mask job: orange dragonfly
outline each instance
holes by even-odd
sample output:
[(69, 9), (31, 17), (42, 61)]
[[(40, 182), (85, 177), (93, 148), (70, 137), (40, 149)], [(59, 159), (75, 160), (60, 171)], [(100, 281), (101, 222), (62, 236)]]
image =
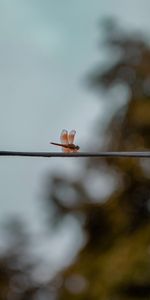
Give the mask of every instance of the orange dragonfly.
[(68, 134), (68, 131), (64, 129), (61, 133), (60, 138), (61, 143), (59, 143), (51, 142), (52, 145), (60, 146), (62, 147), (62, 151), (68, 153), (73, 152), (77, 152), (80, 148), (80, 147), (74, 144), (74, 140), (76, 132), (75, 130), (71, 130)]

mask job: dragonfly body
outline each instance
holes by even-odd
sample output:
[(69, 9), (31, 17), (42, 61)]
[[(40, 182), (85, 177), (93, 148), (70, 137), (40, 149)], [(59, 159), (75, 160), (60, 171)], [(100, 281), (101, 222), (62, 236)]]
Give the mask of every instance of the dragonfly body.
[(80, 148), (79, 146), (74, 144), (74, 140), (76, 132), (77, 131), (73, 130), (68, 133), (68, 131), (66, 130), (62, 130), (60, 137), (61, 143), (59, 143), (51, 142), (52, 145), (54, 145), (62, 147), (62, 151), (65, 152), (77, 152)]

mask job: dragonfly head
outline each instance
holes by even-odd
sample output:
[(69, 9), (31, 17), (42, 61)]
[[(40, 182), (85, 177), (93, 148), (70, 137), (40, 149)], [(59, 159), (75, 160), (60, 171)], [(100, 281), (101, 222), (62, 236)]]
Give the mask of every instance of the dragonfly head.
[(81, 149), (80, 148), (77, 144), (76, 149), (77, 150)]

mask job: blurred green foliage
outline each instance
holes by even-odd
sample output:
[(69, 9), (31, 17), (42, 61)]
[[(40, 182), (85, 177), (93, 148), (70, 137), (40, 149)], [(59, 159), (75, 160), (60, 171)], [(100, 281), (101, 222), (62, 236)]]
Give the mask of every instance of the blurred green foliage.
[[(62, 217), (68, 213), (76, 216), (81, 212), (84, 216), (85, 223), (81, 226), (88, 236), (87, 242), (78, 255), (74, 263), (66, 270), (61, 273), (63, 280), (62, 286), (58, 292), (60, 300), (73, 299), (87, 299), (98, 300), (123, 299), (121, 300), (134, 299), (150, 299), (150, 160), (134, 159), (129, 158), (125, 159), (119, 158), (94, 159), (89, 158), (86, 162), (84, 176), (78, 180), (70, 183), (71, 187), (78, 192), (75, 205), (71, 206), (61, 201), (61, 197), (57, 197), (59, 188), (63, 185), (66, 192), (69, 184), (64, 178), (57, 176), (53, 179), (53, 191), (50, 196), (57, 210), (57, 216)], [(105, 24), (105, 45), (109, 50), (113, 58), (113, 53), (118, 54), (118, 58), (111, 65), (101, 66), (97, 67), (88, 78), (88, 85), (95, 90), (111, 93), (114, 87), (122, 86), (128, 90), (128, 98), (125, 104), (115, 112), (111, 118), (105, 133), (105, 142), (103, 147), (99, 147), (95, 150), (111, 150), (121, 151), (150, 149), (150, 50), (149, 46), (139, 34), (129, 34), (120, 29), (115, 23), (110, 21)], [(111, 194), (107, 197), (103, 203), (98, 198), (96, 202), (91, 194), (86, 194), (85, 183), (85, 179), (90, 173), (95, 175), (95, 180), (101, 181), (102, 176), (109, 174), (116, 178), (117, 184)], [(97, 133), (100, 124), (99, 120), (97, 120)], [(122, 98), (121, 91), (118, 97)]]

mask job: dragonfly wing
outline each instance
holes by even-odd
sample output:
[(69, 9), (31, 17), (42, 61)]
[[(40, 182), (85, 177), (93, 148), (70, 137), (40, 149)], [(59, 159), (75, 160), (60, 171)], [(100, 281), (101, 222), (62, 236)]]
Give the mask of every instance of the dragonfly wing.
[[(68, 131), (64, 129), (63, 129), (61, 133), (60, 138), (61, 144), (69, 145), (67, 144), (69, 144), (68, 135)], [(62, 151), (65, 152), (70, 152), (68, 148), (62, 147)]]
[(75, 130), (71, 130), (69, 133), (68, 140), (69, 140), (69, 144), (73, 144), (74, 142), (74, 140), (76, 132)]

